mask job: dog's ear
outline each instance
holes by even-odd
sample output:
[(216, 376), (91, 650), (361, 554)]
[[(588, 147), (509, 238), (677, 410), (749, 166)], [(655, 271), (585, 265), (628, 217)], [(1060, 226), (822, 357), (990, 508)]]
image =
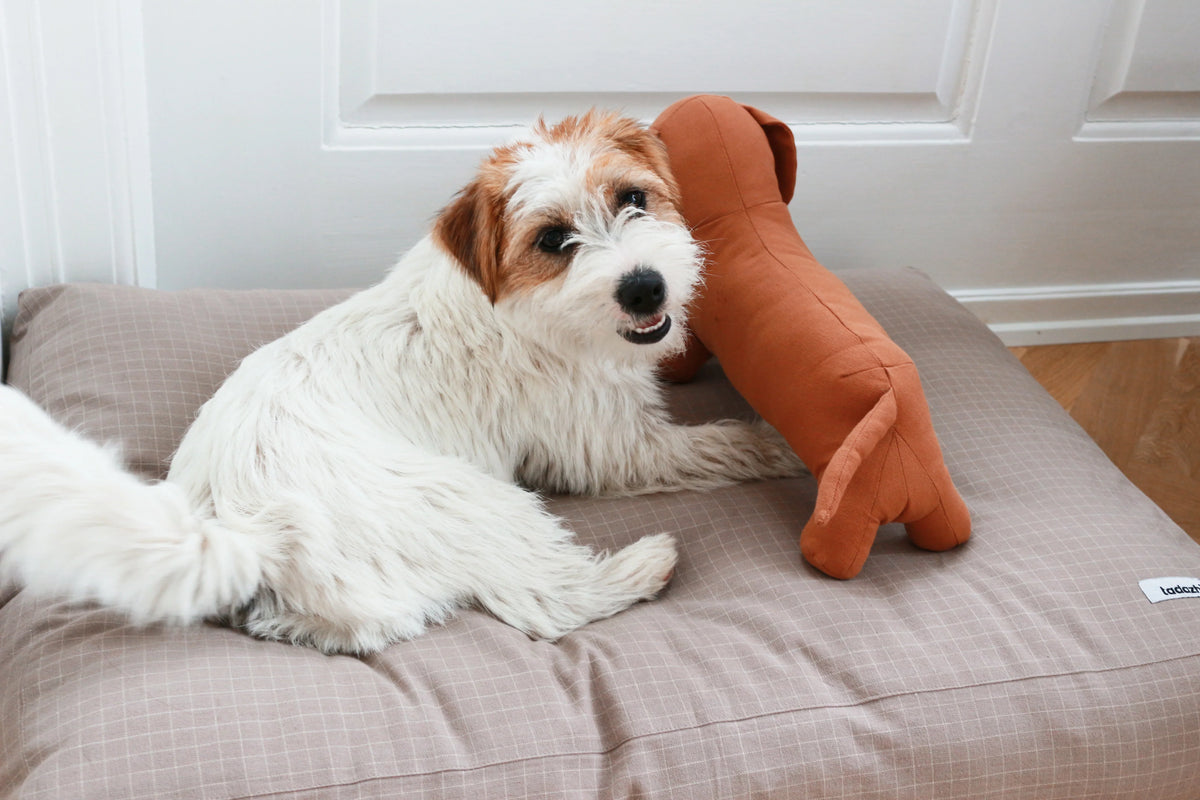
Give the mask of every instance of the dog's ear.
[(438, 216), (433, 229), (435, 237), (445, 250), (458, 261), (470, 277), (476, 281), (493, 304), (498, 300), (501, 286), (500, 262), (503, 237), (503, 217), (501, 199), (477, 179), (464, 188)]

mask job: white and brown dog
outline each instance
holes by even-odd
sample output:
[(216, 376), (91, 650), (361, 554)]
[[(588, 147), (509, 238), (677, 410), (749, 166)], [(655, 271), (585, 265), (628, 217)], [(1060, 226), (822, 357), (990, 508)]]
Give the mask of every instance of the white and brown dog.
[(647, 129), (619, 116), (593, 113), (550, 127), (539, 124), (523, 139), (498, 149), (383, 282), (320, 314), (293, 332), (249, 355), (203, 408), (174, 457), (167, 482), (147, 486), (123, 470), (115, 454), (59, 427), (12, 389), (0, 391), (0, 547), (3, 568), (35, 592), (101, 601), (142, 622), (226, 617), (256, 636), (312, 645), (326, 652), (368, 653), (419, 633), (463, 605), (475, 605), (532, 636), (554, 638), (655, 595), (672, 576), (677, 551), (669, 534), (650, 535), (613, 554), (598, 554), (571, 541), (571, 534), (525, 486), (546, 491), (616, 495), (714, 487), (745, 479), (798, 474), (802, 465), (770, 427), (732, 421), (685, 427), (669, 421), (654, 374), (655, 363), (681, 346), (686, 305), (700, 277), (701, 257), (680, 216), (664, 147)]

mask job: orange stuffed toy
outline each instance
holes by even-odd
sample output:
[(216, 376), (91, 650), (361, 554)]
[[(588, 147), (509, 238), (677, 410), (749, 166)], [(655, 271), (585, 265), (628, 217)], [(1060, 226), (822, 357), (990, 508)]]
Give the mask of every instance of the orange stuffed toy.
[(663, 367), (671, 380), (688, 380), (711, 353), (716, 355), (730, 381), (762, 417), (780, 431), (818, 479), (818, 494), (813, 515), (800, 534), (800, 548), (809, 563), (832, 577), (849, 579), (861, 571), (881, 523), (904, 522), (910, 539), (919, 547), (941, 552), (968, 540), (971, 517), (945, 466), (915, 366), (841, 281), (816, 261), (794, 227), (787, 206), (795, 186), (796, 148), (788, 126), (762, 112), (718, 96), (697, 96), (677, 102), (662, 113), (652, 126), (667, 146), (671, 168), (681, 190), (683, 215), (710, 254), (703, 295), (693, 303), (689, 350)]

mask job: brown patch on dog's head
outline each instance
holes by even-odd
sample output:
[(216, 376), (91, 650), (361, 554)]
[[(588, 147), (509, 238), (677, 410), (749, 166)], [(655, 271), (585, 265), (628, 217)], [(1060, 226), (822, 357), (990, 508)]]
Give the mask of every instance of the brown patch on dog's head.
[(550, 128), (540, 119), (534, 128), (546, 141), (571, 143), (602, 142), (618, 153), (649, 169), (663, 181), (667, 198), (678, 212), (680, 207), (678, 186), (671, 171), (666, 147), (656, 134), (634, 119), (622, 116), (614, 112), (593, 109), (582, 115), (570, 117)]

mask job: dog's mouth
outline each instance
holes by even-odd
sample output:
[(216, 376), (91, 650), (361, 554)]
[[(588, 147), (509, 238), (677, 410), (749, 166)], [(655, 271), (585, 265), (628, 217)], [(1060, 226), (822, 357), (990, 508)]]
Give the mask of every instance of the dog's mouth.
[(622, 331), (621, 335), (629, 342), (640, 345), (657, 343), (667, 336), (672, 324), (672, 318), (667, 314), (660, 313), (649, 318), (640, 325)]

